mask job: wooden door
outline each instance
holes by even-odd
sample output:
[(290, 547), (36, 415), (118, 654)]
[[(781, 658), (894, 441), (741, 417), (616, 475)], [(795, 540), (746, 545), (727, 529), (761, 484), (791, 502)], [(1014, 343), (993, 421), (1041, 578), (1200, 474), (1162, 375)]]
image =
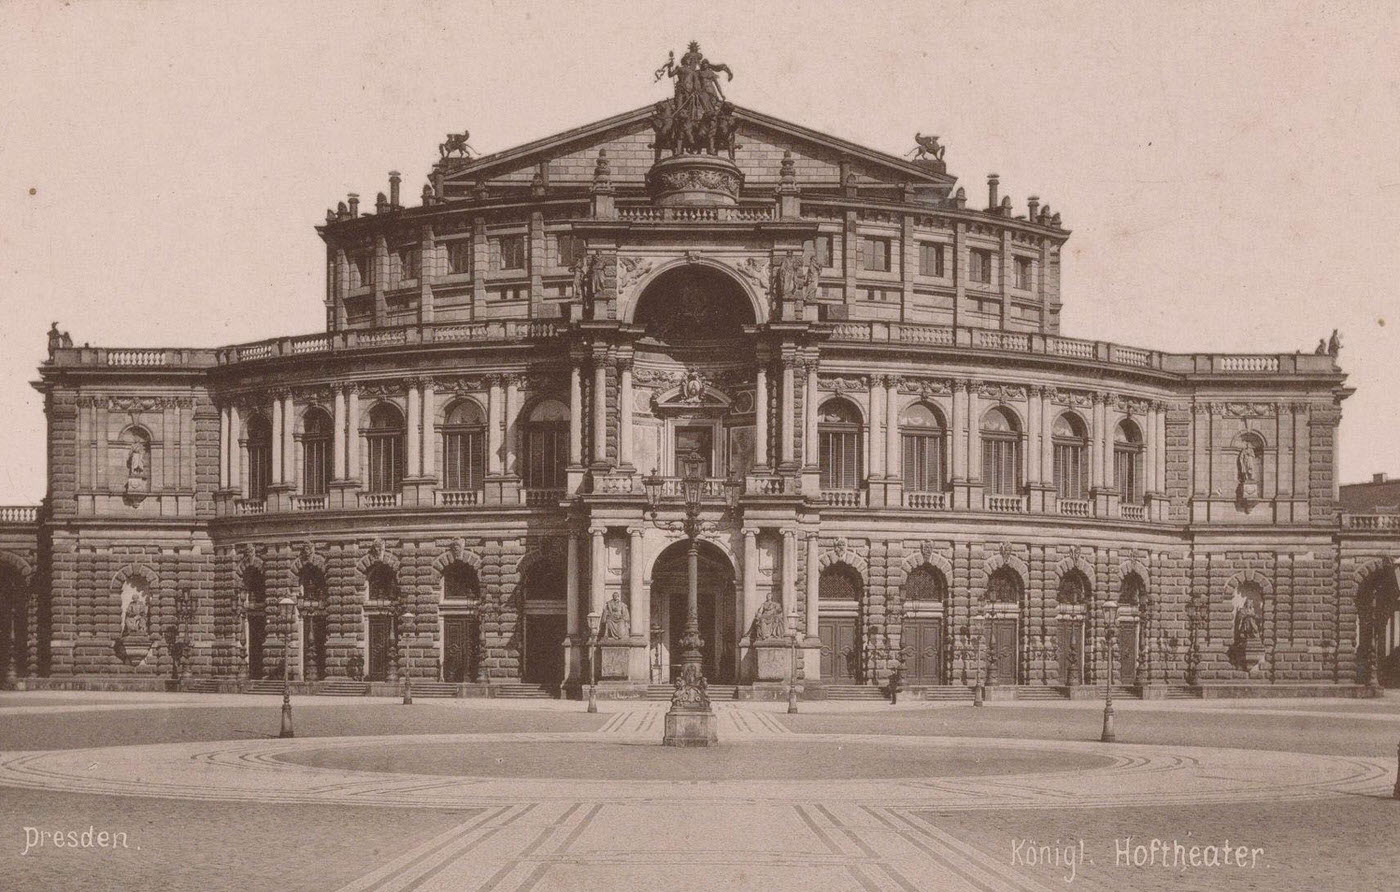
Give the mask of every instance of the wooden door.
[(367, 680), (372, 681), (384, 681), (388, 680), (391, 644), (391, 617), (384, 615), (371, 615), (369, 619), (369, 656)]
[(1081, 684), (1083, 679), (1083, 621), (1077, 618), (1060, 620), (1058, 626), (1058, 655), (1060, 675), (1060, 683), (1064, 685), (1074, 685)]
[(263, 613), (250, 610), (247, 617), (248, 633), (248, 647), (247, 651), (248, 665), (248, 677), (253, 680), (262, 679), (264, 675), (264, 645), (266, 634), (266, 617)]
[(449, 616), (444, 619), (444, 642), (443, 681), (460, 683), (473, 681), (476, 673), (478, 629), (476, 617), (467, 616)]
[(819, 623), (819, 635), (821, 642), (821, 679), (836, 683), (855, 683), (859, 677), (859, 653), (856, 645), (855, 618), (820, 618)]
[(942, 646), (943, 621), (940, 617), (905, 618), (903, 634), (903, 644), (907, 651), (905, 667), (905, 679), (907, 683), (924, 684), (943, 684), (943, 655)]
[(1018, 683), (1018, 623), (1014, 617), (996, 618), (992, 626), (992, 653), (995, 664), (991, 674), (996, 684), (1012, 685)]
[(563, 681), (564, 658), (563, 643), (566, 631), (567, 617), (563, 614), (531, 614), (526, 616), (524, 680), (545, 685), (557, 685)]
[(1114, 683), (1133, 686), (1136, 682), (1139, 643), (1138, 638), (1138, 622), (1119, 623), (1116, 645), (1118, 661)]

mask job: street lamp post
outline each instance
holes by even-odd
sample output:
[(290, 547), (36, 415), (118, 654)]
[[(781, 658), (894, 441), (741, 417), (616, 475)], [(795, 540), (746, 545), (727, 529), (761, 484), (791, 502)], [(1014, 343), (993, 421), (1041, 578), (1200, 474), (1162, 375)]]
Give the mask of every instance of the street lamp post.
[(283, 696), (281, 710), (281, 723), (279, 738), (294, 738), (289, 682), (290, 668), (290, 650), (295, 600), (290, 597), (283, 597), (278, 602), (284, 624), (283, 661), (284, 677)]
[[(681, 459), (683, 471), (681, 486), (684, 505), (684, 518), (678, 523), (658, 523), (655, 518), (660, 505), (664, 480), (654, 471), (642, 480), (651, 520), (660, 528), (684, 533), (687, 540), (687, 598), (685, 623), (680, 642), (680, 672), (675, 679), (671, 707), (667, 714), (663, 744), (671, 746), (707, 746), (717, 743), (716, 720), (710, 704), (703, 670), (701, 649), (704, 643), (700, 636), (698, 621), (698, 535), (718, 528), (717, 524), (700, 520), (705, 480), (703, 474), (704, 458), (692, 450)], [(732, 477), (724, 482), (725, 507), (731, 512), (737, 508), (742, 482)]]
[(1115, 715), (1112, 703), (1113, 670), (1114, 666), (1114, 648), (1117, 629), (1118, 604), (1113, 599), (1103, 603), (1103, 618), (1105, 625), (1105, 647), (1107, 654), (1107, 665), (1105, 697), (1101, 742), (1115, 742), (1116, 738), (1114, 724)]
[(409, 640), (403, 645), (404, 663), (403, 705), (413, 705), (411, 686), (411, 659), (412, 625), (417, 616), (411, 611), (405, 611), (400, 618), (402, 635)]
[(587, 713), (597, 713), (596, 692), (599, 632), (601, 623), (601, 614), (595, 611), (587, 614), (587, 621), (589, 632), (588, 648), (589, 672), (590, 681), (589, 686)]
[(791, 653), (787, 713), (794, 714), (798, 713), (796, 680), (797, 668), (797, 633), (799, 616), (795, 605), (787, 616), (787, 628)]
[(983, 707), (985, 702), (985, 691), (983, 681), (984, 663), (983, 650), (983, 632), (979, 629), (969, 634), (973, 659), (976, 661), (976, 675), (974, 687), (974, 697), (973, 706), (978, 707)]

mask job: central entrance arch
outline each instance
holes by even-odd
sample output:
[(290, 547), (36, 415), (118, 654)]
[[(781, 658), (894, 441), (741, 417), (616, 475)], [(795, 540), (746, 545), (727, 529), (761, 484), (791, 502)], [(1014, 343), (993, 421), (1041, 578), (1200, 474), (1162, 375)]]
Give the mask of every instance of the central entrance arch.
[[(712, 684), (736, 684), (737, 646), (740, 635), (737, 622), (735, 576), (733, 565), (723, 551), (712, 543), (698, 540), (697, 618), (702, 642), (702, 665), (707, 681)], [(660, 660), (665, 680), (674, 679), (680, 660), (680, 641), (685, 625), (688, 588), (687, 541), (683, 539), (668, 546), (658, 557), (653, 567), (651, 585), (652, 625), (659, 629)]]

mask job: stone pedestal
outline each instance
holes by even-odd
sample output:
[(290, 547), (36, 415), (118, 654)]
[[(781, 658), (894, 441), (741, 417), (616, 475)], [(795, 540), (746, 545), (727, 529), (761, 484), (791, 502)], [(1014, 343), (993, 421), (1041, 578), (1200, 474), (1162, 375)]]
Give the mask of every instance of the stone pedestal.
[(700, 154), (665, 158), (653, 165), (647, 175), (648, 187), (656, 204), (665, 207), (682, 207), (735, 206), (744, 178), (743, 174), (733, 162), (724, 157)]
[(752, 647), (756, 657), (756, 681), (786, 681), (790, 673), (792, 660), (791, 648), (787, 642), (775, 641), (762, 641)]
[(711, 710), (683, 710), (673, 707), (665, 717), (664, 745), (678, 747), (703, 747), (717, 744), (717, 718)]
[(631, 644), (604, 644), (599, 649), (601, 656), (599, 668), (599, 678), (606, 680), (629, 679), (629, 670), (633, 649)]

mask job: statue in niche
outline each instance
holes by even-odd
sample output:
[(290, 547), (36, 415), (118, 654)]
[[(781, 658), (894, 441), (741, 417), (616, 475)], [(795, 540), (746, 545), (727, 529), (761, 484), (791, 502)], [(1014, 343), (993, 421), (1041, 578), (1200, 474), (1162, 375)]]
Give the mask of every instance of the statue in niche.
[(143, 592), (138, 588), (133, 587), (130, 591), (130, 596), (123, 611), (121, 622), (121, 637), (147, 637), (149, 610), (148, 603)]
[(605, 603), (602, 613), (602, 630), (601, 639), (607, 641), (628, 640), (630, 636), (630, 612), (626, 604), (622, 602), (619, 593), (614, 592), (611, 600)]
[(754, 637), (756, 641), (764, 641), (782, 639), (786, 637), (786, 626), (781, 603), (768, 598), (761, 606), (754, 616)]
[(1237, 454), (1237, 481), (1241, 486), (1257, 483), (1257, 472), (1254, 451), (1249, 444), (1245, 444), (1240, 447)]
[(131, 432), (126, 460), (127, 478), (124, 490), (128, 493), (142, 494), (149, 491), (149, 446), (145, 438), (138, 433)]
[(820, 277), (822, 269), (822, 260), (814, 249), (806, 260), (805, 269), (802, 281), (802, 299), (807, 302), (813, 302), (818, 299), (820, 288)]
[[(1233, 618), (1233, 639), (1227, 650), (1227, 655), (1232, 665), (1239, 670), (1252, 672), (1258, 669), (1263, 659), (1257, 647), (1262, 631), (1262, 593), (1255, 584), (1244, 584), (1237, 588), (1232, 598)], [(1256, 656), (1251, 656), (1250, 650), (1255, 650)]]
[(773, 275), (773, 289), (775, 299), (779, 301), (792, 299), (797, 295), (801, 273), (799, 260), (791, 253), (787, 253), (774, 268)]

